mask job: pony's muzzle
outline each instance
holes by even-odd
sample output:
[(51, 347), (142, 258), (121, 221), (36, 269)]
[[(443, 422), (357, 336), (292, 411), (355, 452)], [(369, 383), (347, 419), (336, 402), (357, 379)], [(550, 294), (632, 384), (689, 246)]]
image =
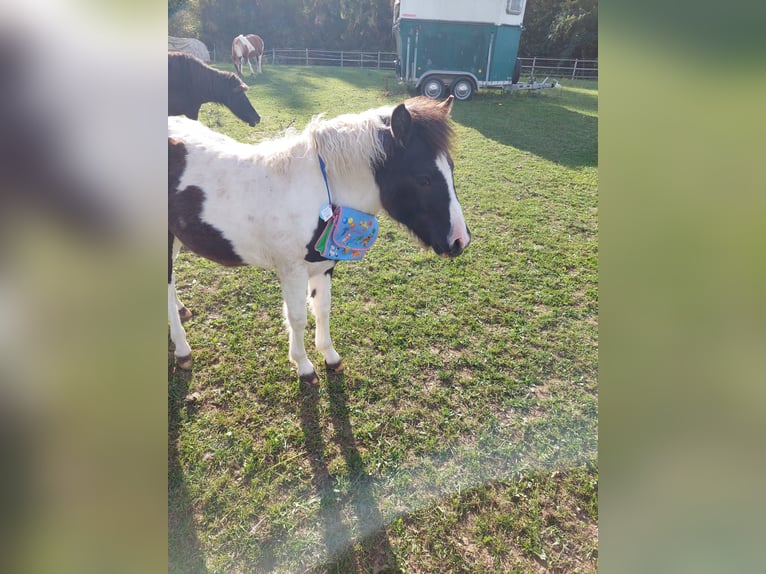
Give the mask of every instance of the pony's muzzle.
[(449, 250), (447, 254), (450, 257), (455, 257), (459, 255), (464, 251), (465, 247), (459, 239), (451, 245)]
[(470, 242), (471, 234), (470, 236), (470, 231), (466, 225), (464, 234), (460, 234), (454, 239), (450, 245), (449, 250), (444, 256), (455, 257), (461, 254), (467, 247)]

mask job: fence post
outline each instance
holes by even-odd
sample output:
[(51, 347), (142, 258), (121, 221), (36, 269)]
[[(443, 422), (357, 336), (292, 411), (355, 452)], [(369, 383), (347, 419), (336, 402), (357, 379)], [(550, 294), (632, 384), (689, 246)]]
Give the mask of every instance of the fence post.
[(305, 50), (305, 59), (307, 67), (309, 64), (309, 51), (307, 47)]
[(571, 79), (574, 80), (575, 78), (577, 68), (578, 60), (579, 59), (575, 59), (575, 63), (574, 63), (572, 75)]
[(533, 57), (532, 68), (531, 73), (531, 77), (534, 78), (535, 67), (536, 63), (536, 57), (537, 56)]
[(341, 55), (340, 62), (341, 67), (344, 67), (344, 53), (341, 49)]
[(360, 68), (362, 68), (363, 70), (364, 64), (364, 54), (361, 50), (360, 53)]
[(274, 65), (276, 61), (275, 50), (275, 48), (272, 48), (272, 65)]
[(381, 55), (380, 51), (378, 51), (377, 58), (377, 70), (380, 70), (380, 67)]

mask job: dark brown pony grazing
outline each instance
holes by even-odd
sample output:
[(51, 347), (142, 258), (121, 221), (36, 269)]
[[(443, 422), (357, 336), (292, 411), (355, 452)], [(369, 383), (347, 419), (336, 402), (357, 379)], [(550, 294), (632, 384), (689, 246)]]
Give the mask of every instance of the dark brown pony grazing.
[(199, 59), (187, 53), (168, 51), (168, 115), (185, 115), (191, 119), (197, 120), (200, 107), (204, 102), (216, 102), (226, 106), (239, 118), (253, 127), (260, 121), (260, 116), (253, 107), (246, 95), (247, 86), (234, 73), (220, 71), (205, 64)]
[(258, 73), (262, 73), (262, 68), (261, 64), (264, 51), (264, 42), (258, 35), (252, 34), (245, 35), (239, 35), (235, 37), (232, 43), (232, 59), (237, 74), (242, 78), (242, 59), (246, 60), (251, 72), (251, 76), (255, 74), (250, 58), (256, 58), (257, 69)]

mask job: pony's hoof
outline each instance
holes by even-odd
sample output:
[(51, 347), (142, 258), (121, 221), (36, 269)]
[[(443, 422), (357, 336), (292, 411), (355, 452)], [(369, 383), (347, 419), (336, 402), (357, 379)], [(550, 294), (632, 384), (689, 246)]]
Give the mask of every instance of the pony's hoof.
[(183, 357), (176, 357), (178, 367), (184, 370), (190, 370), (192, 366), (192, 356), (188, 355)]
[(188, 320), (192, 317), (192, 313), (189, 309), (184, 306), (180, 309), (178, 311), (179, 316), (182, 322), (184, 322)]
[(300, 375), (300, 379), (303, 383), (310, 384), (314, 385), (319, 383), (319, 378), (315, 371), (312, 371), (311, 373)]
[(342, 359), (337, 362), (338, 363), (330, 364), (325, 361), (325, 365), (327, 370), (332, 372), (339, 373), (343, 371), (345, 366)]

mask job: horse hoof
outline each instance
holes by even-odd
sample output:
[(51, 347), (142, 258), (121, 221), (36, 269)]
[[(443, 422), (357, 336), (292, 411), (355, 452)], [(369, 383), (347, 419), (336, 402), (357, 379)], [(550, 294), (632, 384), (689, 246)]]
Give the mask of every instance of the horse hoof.
[(184, 306), (180, 309), (178, 311), (179, 316), (182, 322), (184, 322), (188, 320), (192, 317), (192, 313), (189, 309)]
[(176, 357), (178, 367), (184, 370), (190, 370), (192, 366), (192, 359), (191, 354), (183, 357)]
[(327, 370), (333, 372), (338, 373), (343, 371), (345, 366), (342, 359), (337, 362), (338, 363), (332, 364), (330, 364), (325, 361), (325, 365)]
[(311, 373), (300, 375), (300, 380), (304, 383), (310, 384), (314, 385), (319, 383), (319, 378), (315, 371), (312, 371)]

